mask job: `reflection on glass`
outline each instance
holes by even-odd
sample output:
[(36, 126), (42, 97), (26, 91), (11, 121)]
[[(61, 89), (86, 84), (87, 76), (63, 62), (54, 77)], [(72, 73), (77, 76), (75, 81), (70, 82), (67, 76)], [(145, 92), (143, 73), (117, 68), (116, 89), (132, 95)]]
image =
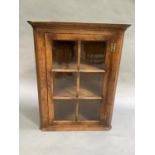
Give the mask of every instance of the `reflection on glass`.
[(86, 96), (86, 97), (90, 96), (92, 97), (97, 96), (101, 97), (102, 95), (101, 96), (102, 92), (102, 85), (103, 77), (103, 73), (80, 73), (80, 96)]
[(52, 57), (53, 55), (53, 68), (55, 69), (59, 68), (57, 69), (75, 69), (76, 67), (77, 61), (77, 57), (76, 42), (72, 41), (53, 41), (52, 52), (53, 52)]
[(76, 73), (70, 72), (53, 72), (53, 95), (56, 96), (76, 96)]
[(99, 118), (99, 110), (100, 100), (80, 100), (79, 105), (79, 113), (78, 120), (98, 120)]
[(74, 121), (75, 119), (75, 109), (76, 101), (74, 100), (54, 100), (54, 120), (70, 120)]
[(105, 60), (106, 46), (106, 42), (102, 41), (82, 41), (81, 44), (81, 63), (80, 68), (83, 69), (103, 69), (104, 67)]

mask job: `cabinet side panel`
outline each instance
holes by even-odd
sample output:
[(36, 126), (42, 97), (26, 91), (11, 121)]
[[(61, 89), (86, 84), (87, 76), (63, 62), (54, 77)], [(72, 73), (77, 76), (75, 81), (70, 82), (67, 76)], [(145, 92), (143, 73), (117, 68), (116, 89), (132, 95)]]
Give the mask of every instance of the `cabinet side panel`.
[(122, 50), (123, 40), (124, 34), (123, 32), (117, 37), (119, 38), (115, 40), (116, 45), (115, 47), (115, 51), (112, 52), (111, 61), (111, 68), (108, 84), (107, 94), (106, 101), (105, 112), (106, 120), (105, 124), (110, 127), (111, 125), (113, 109), (115, 96), (116, 89), (118, 76), (120, 63)]
[(37, 77), (38, 95), (39, 102), (40, 120), (40, 127), (41, 129), (47, 126), (48, 124), (48, 112), (47, 95), (47, 86), (46, 69), (46, 62), (45, 45), (45, 40), (44, 33), (40, 32), (39, 32), (34, 29), (34, 37), (35, 51), (36, 67)]
[(107, 43), (106, 52), (105, 61), (105, 65), (106, 73), (104, 74), (103, 83), (103, 87), (102, 94), (103, 100), (102, 102), (100, 112), (101, 110), (101, 114), (100, 118), (103, 123), (105, 123), (106, 117), (105, 112), (106, 108), (105, 110), (106, 102), (107, 92), (109, 77), (111, 65), (111, 55), (112, 57), (111, 48), (111, 41), (108, 41)]

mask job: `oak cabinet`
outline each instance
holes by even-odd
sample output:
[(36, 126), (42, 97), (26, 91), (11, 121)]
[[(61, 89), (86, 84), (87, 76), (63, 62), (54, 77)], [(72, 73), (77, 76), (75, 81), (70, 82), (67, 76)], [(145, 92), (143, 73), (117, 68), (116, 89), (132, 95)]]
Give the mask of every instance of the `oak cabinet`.
[(32, 25), (34, 34), (34, 39), (36, 62), (37, 78), (39, 102), (40, 118), (40, 128), (45, 131), (72, 130), (109, 130), (111, 127), (112, 114), (114, 103), (114, 99), (116, 86), (118, 75), (124, 32), (129, 25), (125, 24), (113, 24), (91, 23), (43, 22), (35, 22), (27, 21)]

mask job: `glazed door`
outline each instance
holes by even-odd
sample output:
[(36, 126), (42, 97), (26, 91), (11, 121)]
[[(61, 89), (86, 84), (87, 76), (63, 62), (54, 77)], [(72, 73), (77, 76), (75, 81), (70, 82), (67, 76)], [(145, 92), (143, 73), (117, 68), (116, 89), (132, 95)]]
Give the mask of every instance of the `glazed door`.
[(115, 42), (111, 36), (100, 35), (96, 34), (58, 34), (46, 33), (45, 38), (46, 54), (46, 58), (48, 95), (49, 122), (50, 124), (69, 123), (77, 124), (80, 123), (95, 123), (104, 124), (106, 118), (105, 113), (106, 100), (108, 84), (109, 77), (111, 69), (111, 60), (112, 54), (115, 49)]

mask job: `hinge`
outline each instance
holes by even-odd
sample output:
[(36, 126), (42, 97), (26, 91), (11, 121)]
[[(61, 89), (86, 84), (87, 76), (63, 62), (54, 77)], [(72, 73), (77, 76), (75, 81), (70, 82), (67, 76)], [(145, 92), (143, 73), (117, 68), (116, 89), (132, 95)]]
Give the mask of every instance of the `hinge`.
[(111, 52), (114, 52), (115, 50), (116, 44), (117, 43), (113, 42), (111, 44)]

